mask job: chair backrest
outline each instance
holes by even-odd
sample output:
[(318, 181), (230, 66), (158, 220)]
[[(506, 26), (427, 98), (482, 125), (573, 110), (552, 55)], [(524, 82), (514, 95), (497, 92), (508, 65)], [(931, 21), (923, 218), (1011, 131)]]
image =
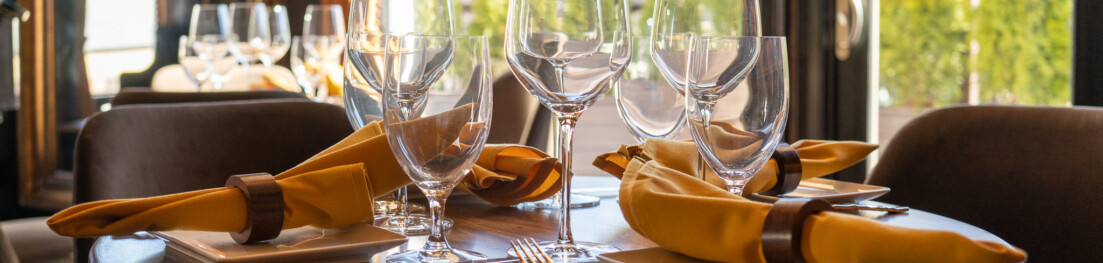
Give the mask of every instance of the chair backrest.
[(224, 92), (159, 92), (144, 88), (123, 88), (111, 101), (112, 106), (118, 106), (136, 104), (184, 103), (191, 102), (208, 102), (265, 99), (297, 99), (308, 100), (303, 94), (299, 93), (277, 90), (238, 91)]
[[(145, 197), (222, 186), (227, 177), (237, 174), (264, 172), (277, 174), (296, 165), (349, 135), (352, 129), (342, 108), (333, 105), (293, 99), (289, 100), (264, 100), (220, 102), (155, 104), (118, 107), (91, 117), (79, 134), (76, 144), (76, 155), (74, 204), (106, 199)], [(83, 262), (91, 243), (86, 241), (77, 241), (77, 262)]]
[(16, 253), (9, 240), (4, 234), (2, 228), (0, 228), (0, 263), (19, 263)]
[(543, 108), (537, 100), (525, 89), (517, 78), (511, 73), (506, 73), (497, 79), (493, 84), (493, 115), (492, 124), (488, 136), (488, 143), (526, 144), (531, 132), (537, 132), (532, 130), (538, 109)]
[(881, 201), (906, 205), (957, 219), (987, 230), (1026, 250), (1031, 260), (1041, 262), (1103, 262), (1103, 225), (1099, 218), (1103, 211), (1103, 152), (1103, 108), (1077, 107), (1065, 108), (1003, 106), (946, 107), (927, 113), (907, 123), (883, 149), (884, 153), (866, 183), (893, 188)]

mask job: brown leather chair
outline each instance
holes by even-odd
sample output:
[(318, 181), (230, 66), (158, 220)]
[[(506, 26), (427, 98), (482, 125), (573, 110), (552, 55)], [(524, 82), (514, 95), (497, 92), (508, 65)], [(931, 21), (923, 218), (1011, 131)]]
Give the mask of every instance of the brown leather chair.
[(299, 93), (277, 90), (238, 91), (230, 92), (158, 92), (145, 88), (123, 88), (111, 101), (112, 106), (115, 107), (124, 105), (139, 104), (177, 103), (196, 102), (210, 102), (244, 100), (273, 99), (295, 99), (308, 100), (303, 94)]
[(913, 207), (950, 217), (985, 229), (1028, 252), (1031, 262), (1101, 262), (1103, 256), (1103, 224), (1099, 219), (1103, 214), (1103, 152), (1103, 108), (1085, 107), (1070, 107), (971, 106), (945, 108), (926, 113), (906, 124), (890, 143), (883, 148), (884, 153), (866, 183), (891, 187), (892, 191), (878, 200)]
[[(269, 100), (135, 105), (118, 107), (91, 117), (77, 138), (74, 204), (106, 199), (146, 197), (223, 186), (227, 177), (237, 174), (264, 172), (276, 174), (290, 168), (335, 143), (351, 133), (352, 129), (342, 108), (332, 105), (294, 99), (290, 100)], [(92, 239), (77, 239), (77, 262), (86, 260)]]

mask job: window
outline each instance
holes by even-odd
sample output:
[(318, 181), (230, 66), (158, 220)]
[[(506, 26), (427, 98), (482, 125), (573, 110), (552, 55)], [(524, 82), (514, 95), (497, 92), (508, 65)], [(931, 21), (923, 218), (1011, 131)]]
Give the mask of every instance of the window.
[[(141, 71), (149, 67), (153, 62), (157, 11), (155, 7), (158, 1), (138, 0), (92, 0), (86, 4), (85, 35), (87, 39), (84, 47), (90, 91), (93, 96), (116, 94), (120, 90), (119, 79), (120, 73)], [(119, 15), (123, 11), (127, 15)]]

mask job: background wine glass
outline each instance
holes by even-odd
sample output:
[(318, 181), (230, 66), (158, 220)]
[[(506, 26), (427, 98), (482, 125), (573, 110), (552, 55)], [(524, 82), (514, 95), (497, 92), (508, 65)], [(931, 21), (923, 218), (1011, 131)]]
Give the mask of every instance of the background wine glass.
[[(632, 55), (627, 19), (629, 2), (618, 0), (584, 0), (538, 1), (510, 0), (507, 23), (505, 51), (507, 61), (511, 69), (520, 79), (525, 88), (556, 116), (560, 133), (557, 139), (559, 147), (558, 157), (563, 165), (565, 176), (560, 204), (570, 204), (572, 142), (574, 127), (580, 115), (609, 89), (621, 74), (630, 60)], [(569, 205), (561, 205), (559, 209), (560, 231), (558, 241), (540, 242), (541, 246), (550, 255), (561, 261), (593, 261), (597, 254), (620, 250), (606, 244), (574, 241), (571, 231)]]
[(408, 175), (429, 200), (432, 220), (432, 230), (425, 245), (420, 250), (390, 255), (387, 262), (467, 262), (486, 258), (483, 254), (451, 248), (446, 239), (442, 222), (445, 200), (453, 189), (468, 172), (484, 146), (491, 122), (491, 103), (489, 52), (486, 36), (432, 36), (406, 35), (389, 37), (386, 44), (383, 94), (385, 109), (384, 120), (387, 136), (393, 152)]
[(650, 56), (650, 37), (644, 36), (632, 36), (632, 42), (634, 55), (625, 72), (617, 83), (614, 92), (617, 107), (622, 119), (636, 139), (641, 143), (648, 139), (671, 139), (678, 135), (685, 123), (685, 99), (680, 91), (671, 86), (664, 78)]
[[(454, 15), (451, 8), (439, 8), (453, 6), (451, 0), (387, 0), (377, 1), (353, 0), (350, 6), (347, 43), (348, 47), (344, 67), (344, 99), (346, 111), (353, 126), (358, 129), (370, 122), (382, 118), (382, 95), (381, 81), (384, 40), (384, 35), (418, 34), (444, 36), (454, 35)], [(376, 225), (386, 229), (407, 234), (422, 234), (429, 233), (431, 222), (427, 214), (411, 214), (412, 211), (425, 210), (423, 206), (407, 202), (407, 188), (400, 188), (393, 193), (389, 200), (377, 200), (376, 207), (385, 209), (377, 210), (377, 220)], [(445, 228), (452, 225), (450, 219), (444, 219)], [(369, 16), (369, 7), (372, 11)]]
[(259, 58), (262, 63), (267, 69), (271, 69), (275, 62), (283, 58), (287, 53), (291, 44), (291, 35), (287, 8), (282, 5), (274, 5), (268, 9), (268, 21), (270, 36), (268, 48), (259, 53)]
[[(694, 36), (761, 36), (758, 0), (656, 0), (651, 23), (651, 56), (669, 83), (684, 94), (691, 41)], [(703, 158), (699, 158), (698, 174), (702, 179), (705, 174), (706, 165)], [(733, 2), (740, 3), (733, 6)]]
[(309, 98), (313, 100), (318, 101), (325, 96), (327, 89), (320, 87), (322, 77), (324, 77), (320, 67), (321, 59), (306, 51), (300, 37), (296, 36), (292, 38), (290, 50), (291, 56), (290, 60), (291, 70), (296, 77), (296, 81), (302, 89), (302, 92)]
[[(696, 147), (709, 166), (726, 184), (729, 192), (740, 195), (747, 180), (767, 162), (778, 143), (786, 122), (788, 105), (788, 74), (785, 37), (696, 37), (687, 78), (687, 113)], [(733, 75), (743, 67), (739, 62), (753, 65), (744, 80)], [(757, 54), (750, 54), (749, 48), (739, 47), (753, 45)], [(741, 57), (754, 59), (746, 63)]]
[(240, 61), (243, 68), (248, 72), (251, 64), (255, 63), (263, 52), (268, 49), (271, 41), (271, 36), (268, 13), (268, 9), (264, 3), (234, 3), (230, 5), (231, 17), (231, 35), (236, 36), (236, 42), (233, 42), (230, 50)]
[(202, 87), (208, 80), (211, 73), (210, 69), (206, 67), (205, 63), (200, 59), (198, 54), (190, 47), (192, 46), (187, 35), (179, 37), (178, 61), (181, 67), (190, 81), (192, 81), (196, 88), (197, 92), (202, 91)]
[(236, 42), (235, 36), (230, 33), (230, 21), (228, 7), (224, 4), (197, 4), (193, 6), (189, 28), (189, 38), (192, 48), (206, 65), (210, 72), (209, 78), (214, 86), (215, 90), (220, 90), (225, 82), (229, 80), (234, 66), (227, 66), (227, 57), (230, 53), (231, 43)]
[[(344, 42), (346, 35), (343, 10), (340, 5), (326, 4), (328, 5), (308, 5), (304, 19), (303, 33), (301, 39), (301, 44), (306, 53), (311, 57), (319, 59), (318, 69), (322, 70), (321, 76), (329, 75), (330, 68), (337, 68), (344, 53)], [(315, 101), (327, 101), (330, 95), (327, 87), (316, 87)]]

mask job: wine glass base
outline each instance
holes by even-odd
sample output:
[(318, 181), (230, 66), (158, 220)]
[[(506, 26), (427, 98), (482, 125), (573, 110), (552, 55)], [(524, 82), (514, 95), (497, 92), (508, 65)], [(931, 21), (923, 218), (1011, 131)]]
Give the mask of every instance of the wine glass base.
[(387, 257), (386, 262), (405, 263), (411, 263), (430, 262), (434, 263), (457, 262), (468, 262), (487, 259), (487, 257), (483, 254), (471, 251), (455, 249), (448, 249), (450, 250), (436, 252), (432, 253), (415, 250), (392, 255)]
[[(427, 235), (431, 232), (432, 220), (427, 215), (411, 214), (406, 216), (401, 216), (393, 215), (375, 218), (374, 226), (404, 235)], [(445, 230), (450, 230), (454, 223), (450, 218), (442, 218), (442, 225)]]
[[(591, 242), (581, 242), (577, 241), (572, 244), (561, 245), (556, 241), (545, 241), (536, 243), (552, 260), (552, 262), (558, 262), (562, 263), (571, 262), (598, 262), (597, 256), (601, 254), (621, 251), (620, 249), (607, 244)], [(516, 251), (511, 247), (506, 253), (512, 257), (517, 257)]]
[[(577, 209), (594, 207), (600, 204), (600, 197), (578, 194), (571, 194), (570, 207), (572, 209)], [(555, 197), (532, 202), (526, 202), (515, 205), (516, 207), (524, 209), (529, 209), (552, 210), (559, 209), (559, 199)]]

